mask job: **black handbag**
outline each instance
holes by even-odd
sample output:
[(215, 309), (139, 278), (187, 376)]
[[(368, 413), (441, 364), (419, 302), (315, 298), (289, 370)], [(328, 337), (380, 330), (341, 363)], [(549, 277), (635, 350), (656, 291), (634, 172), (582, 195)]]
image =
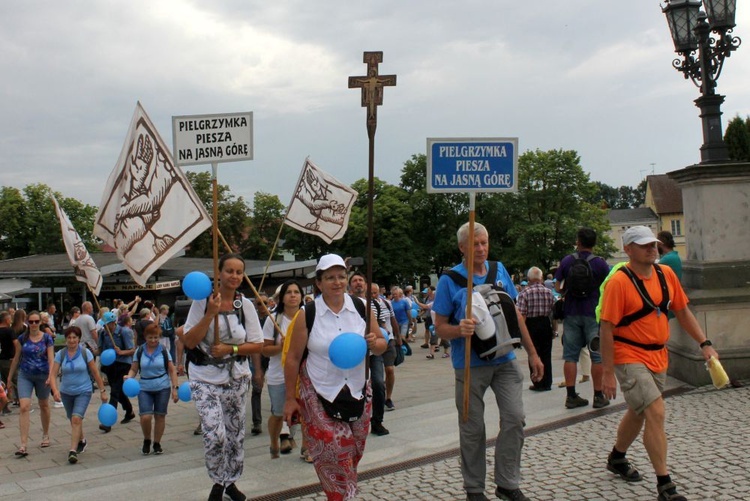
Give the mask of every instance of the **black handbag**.
[(363, 388), (363, 396), (359, 400), (353, 397), (349, 389), (348, 385), (345, 385), (332, 403), (318, 394), (318, 397), (325, 412), (330, 418), (349, 423), (354, 422), (360, 419), (364, 412), (366, 400), (366, 396), (365, 388)]

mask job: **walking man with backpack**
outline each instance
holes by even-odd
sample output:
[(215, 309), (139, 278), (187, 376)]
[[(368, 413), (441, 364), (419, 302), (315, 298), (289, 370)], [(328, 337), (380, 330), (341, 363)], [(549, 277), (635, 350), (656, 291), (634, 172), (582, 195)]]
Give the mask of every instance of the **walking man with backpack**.
[(590, 403), (578, 394), (575, 387), (577, 372), (576, 365), (579, 359), (581, 350), (585, 347), (590, 347), (592, 365), (591, 375), (594, 391), (593, 408), (601, 408), (609, 405), (609, 401), (602, 392), (602, 366), (598, 346), (591, 347), (592, 341), (598, 340), (599, 328), (596, 319), (595, 309), (599, 299), (599, 288), (611, 269), (604, 259), (592, 253), (598, 237), (592, 228), (580, 228), (577, 232), (576, 251), (563, 258), (556, 272), (556, 289), (564, 295), (563, 348), (564, 372), (567, 394), (564, 406), (569, 409), (586, 406)]
[[(432, 309), (435, 313), (435, 329), (438, 336), (451, 342), (451, 353), (455, 376), (455, 398), (458, 414), (461, 466), (464, 488), (467, 494), (467, 501), (485, 501), (486, 453), (486, 433), (484, 417), (484, 394), (489, 387), (495, 395), (500, 415), (500, 430), (495, 442), (494, 481), (497, 486), (495, 493), (498, 498), (513, 501), (528, 501), (519, 487), (521, 477), (521, 452), (524, 441), (525, 418), (522, 399), (523, 373), (511, 345), (493, 358), (481, 357), (474, 348), (479, 344), (475, 331), (480, 325), (474, 318), (479, 309), (473, 308), (472, 318), (465, 318), (466, 309), (468, 260), (473, 245), (473, 283), (500, 286), (507, 292), (506, 299), (515, 298), (516, 294), (511, 278), (502, 263), (488, 261), (489, 239), (487, 229), (477, 222), (474, 226), (474, 235), (469, 235), (469, 223), (460, 226), (457, 234), (458, 246), (463, 256), (462, 262), (440, 277)], [(544, 367), (516, 308), (511, 303), (509, 311), (515, 318), (503, 315), (508, 324), (514, 321), (520, 331), (521, 341), (527, 353), (533, 381), (540, 381), (543, 375)], [(467, 337), (471, 339), (468, 421), (463, 421), (465, 354)], [(456, 280), (456, 275), (464, 279), (463, 288)]]
[(658, 241), (646, 226), (633, 226), (622, 235), (624, 249), (630, 261), (610, 277), (604, 288), (601, 315), (601, 345), (603, 361), (603, 384), (605, 396), (615, 399), (618, 380), (628, 408), (617, 429), (616, 441), (607, 461), (607, 469), (629, 482), (642, 480), (641, 474), (626, 457), (626, 452), (644, 428), (643, 443), (656, 474), (658, 501), (685, 501), (685, 497), (678, 493), (667, 468), (667, 437), (664, 429), (665, 405), (662, 393), (665, 385), (669, 354), (666, 345), (669, 338), (668, 310), (673, 312), (682, 329), (699, 344), (700, 355), (707, 360), (718, 355), (705, 335), (694, 315), (687, 306), (688, 300), (675, 273), (669, 267), (656, 265)]

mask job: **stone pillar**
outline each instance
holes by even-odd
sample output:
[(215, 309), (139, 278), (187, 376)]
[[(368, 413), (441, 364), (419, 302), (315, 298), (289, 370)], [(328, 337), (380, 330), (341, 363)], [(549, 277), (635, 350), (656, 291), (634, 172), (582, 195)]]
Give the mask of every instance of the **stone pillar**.
[[(690, 306), (708, 338), (713, 342), (730, 379), (750, 379), (750, 163), (740, 162), (718, 164), (699, 164), (667, 174), (681, 186), (686, 232), (687, 258), (683, 264), (683, 284), (690, 300)], [(669, 343), (669, 375), (695, 385), (705, 385), (711, 382), (698, 345), (673, 321)]]

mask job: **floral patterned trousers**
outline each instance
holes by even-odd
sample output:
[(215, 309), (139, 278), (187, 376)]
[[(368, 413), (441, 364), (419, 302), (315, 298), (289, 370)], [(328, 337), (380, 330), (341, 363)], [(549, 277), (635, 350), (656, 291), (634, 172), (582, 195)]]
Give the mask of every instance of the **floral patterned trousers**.
[(190, 385), (193, 400), (201, 420), (206, 466), (209, 476), (214, 483), (227, 486), (238, 481), (242, 474), (244, 465), (244, 444), (247, 395), (250, 377), (237, 378), (225, 385), (218, 385), (191, 380)]
[(300, 405), (302, 409), (303, 431), (307, 439), (308, 451), (313, 460), (315, 469), (328, 500), (339, 501), (353, 499), (358, 495), (357, 480), (357, 466), (363, 455), (367, 436), (369, 431), (372, 408), (372, 390), (369, 380), (366, 387), (366, 404), (362, 417), (355, 422), (347, 423), (330, 418), (324, 410), (303, 363), (300, 372)]

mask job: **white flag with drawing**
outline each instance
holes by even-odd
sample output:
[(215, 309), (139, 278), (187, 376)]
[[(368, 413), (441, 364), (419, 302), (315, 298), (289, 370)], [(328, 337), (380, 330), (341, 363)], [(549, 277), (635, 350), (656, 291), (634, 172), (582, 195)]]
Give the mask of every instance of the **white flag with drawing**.
[(342, 238), (347, 229), (351, 210), (358, 195), (356, 191), (318, 168), (312, 161), (306, 159), (291, 203), (287, 211), (285, 220), (286, 224), (301, 231), (319, 236), (328, 244), (335, 240)]
[(121, 154), (107, 182), (95, 221), (94, 234), (116, 249), (117, 256), (122, 261), (136, 282), (143, 286), (151, 275), (168, 260), (191, 242), (211, 225), (210, 217), (182, 171), (174, 163), (170, 152), (140, 103), (137, 104)]
[(102, 276), (95, 263), (90, 255), (78, 233), (74, 228), (67, 215), (59, 205), (56, 199), (52, 197), (53, 202), (57, 216), (60, 222), (63, 241), (71, 264), (74, 268), (74, 272), (77, 280), (87, 284), (93, 294), (98, 296), (102, 285)]

